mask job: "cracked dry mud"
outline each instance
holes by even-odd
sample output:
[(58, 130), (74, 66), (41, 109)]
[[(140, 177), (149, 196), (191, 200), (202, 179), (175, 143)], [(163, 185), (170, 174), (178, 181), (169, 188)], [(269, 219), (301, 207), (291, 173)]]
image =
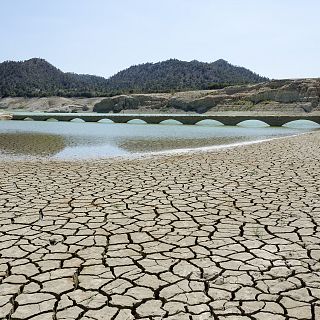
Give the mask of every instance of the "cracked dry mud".
[(0, 319), (68, 320), (73, 319), (97, 320), (104, 319), (259, 319), (320, 319), (320, 222), (319, 187), (320, 134), (316, 132), (298, 137), (284, 139), (212, 153), (176, 156), (139, 160), (76, 162), (1, 162), (0, 168)]

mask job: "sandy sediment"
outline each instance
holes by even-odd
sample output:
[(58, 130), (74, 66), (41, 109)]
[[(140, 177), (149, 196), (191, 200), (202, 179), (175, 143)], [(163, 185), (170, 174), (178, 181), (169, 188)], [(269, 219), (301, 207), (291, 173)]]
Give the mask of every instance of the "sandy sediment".
[(223, 319), (318, 319), (320, 312), (320, 166), (320, 132), (315, 132), (297, 137), (272, 141), (209, 153), (171, 156), (138, 160), (69, 162), (0, 162), (0, 318), (25, 319)]

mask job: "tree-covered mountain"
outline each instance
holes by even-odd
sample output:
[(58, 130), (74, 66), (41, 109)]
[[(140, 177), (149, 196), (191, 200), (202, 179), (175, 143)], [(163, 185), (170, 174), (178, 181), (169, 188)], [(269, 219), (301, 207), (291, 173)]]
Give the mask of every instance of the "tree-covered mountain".
[(195, 60), (188, 62), (172, 59), (165, 61), (156, 63), (147, 63), (133, 66), (118, 73), (108, 79), (108, 86), (114, 90), (131, 90), (131, 92), (166, 92), (172, 90), (180, 91), (187, 90), (192, 90), (207, 89), (211, 87), (215, 88), (218, 83), (224, 86), (231, 84), (242, 84), (263, 82), (269, 79), (261, 77), (247, 69), (231, 65), (226, 61), (221, 59), (211, 63), (200, 62)]
[(0, 64), (0, 96), (4, 97), (9, 96), (25, 96), (29, 97), (48, 96), (85, 96), (98, 95), (105, 93), (106, 83), (106, 78), (88, 75), (81, 75), (70, 73), (65, 73), (55, 67), (43, 59), (34, 58), (29, 60), (16, 62), (14, 61), (7, 61)]
[(174, 59), (156, 63), (149, 63), (133, 66), (118, 73), (108, 79), (101, 77), (90, 75), (82, 75), (71, 73), (65, 73), (55, 67), (43, 59), (35, 58), (25, 61), (7, 61), (0, 64), (0, 97), (15, 96), (35, 97), (48, 96), (84, 97), (103, 96), (107, 96), (124, 93), (138, 93), (161, 92), (194, 90), (223, 87), (232, 84), (239, 84), (263, 82), (269, 80), (241, 67), (234, 66), (223, 60), (219, 60), (212, 63), (205, 63), (197, 61), (186, 62)]

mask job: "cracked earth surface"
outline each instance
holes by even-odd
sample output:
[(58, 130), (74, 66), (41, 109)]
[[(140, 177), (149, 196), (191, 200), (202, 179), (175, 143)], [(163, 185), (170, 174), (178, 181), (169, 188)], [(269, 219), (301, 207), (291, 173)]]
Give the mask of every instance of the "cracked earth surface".
[(106, 319), (244, 319), (320, 319), (320, 221), (319, 188), (320, 133), (313, 133), (294, 138), (277, 140), (215, 153), (176, 156), (139, 160), (76, 162), (0, 162), (0, 319), (68, 320), (73, 319), (95, 320)]

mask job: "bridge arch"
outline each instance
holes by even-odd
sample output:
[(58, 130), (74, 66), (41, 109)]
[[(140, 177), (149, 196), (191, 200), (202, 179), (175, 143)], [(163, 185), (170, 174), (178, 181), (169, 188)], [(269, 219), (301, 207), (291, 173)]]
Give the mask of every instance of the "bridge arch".
[(78, 118), (74, 118), (70, 120), (70, 122), (83, 123), (86, 121), (82, 119), (77, 117)]
[(49, 118), (44, 121), (51, 122), (59, 122), (59, 120), (55, 118)]
[(165, 119), (167, 120), (163, 120), (159, 122), (159, 124), (168, 125), (181, 125), (185, 124), (180, 121), (173, 119)]
[(269, 127), (270, 125), (266, 122), (261, 120), (249, 119), (247, 120), (243, 120), (238, 123), (237, 122), (237, 126), (244, 127), (259, 127), (257, 128), (264, 127)]
[(295, 120), (287, 122), (284, 125), (283, 123), (283, 127), (294, 128), (319, 128), (320, 126), (320, 120), (319, 123), (315, 121), (303, 119), (299, 120)]
[(107, 124), (112, 124), (115, 122), (110, 119), (106, 118), (103, 119), (101, 119), (97, 121), (98, 123)]
[(128, 121), (127, 120), (127, 124), (146, 124), (148, 123), (144, 120), (137, 118), (133, 118), (135, 119), (132, 119)]
[(34, 119), (30, 117), (27, 117), (22, 120), (26, 121), (36, 121)]
[(223, 126), (224, 124), (220, 121), (212, 119), (203, 119), (205, 120), (201, 120), (195, 123), (195, 125), (202, 126)]

